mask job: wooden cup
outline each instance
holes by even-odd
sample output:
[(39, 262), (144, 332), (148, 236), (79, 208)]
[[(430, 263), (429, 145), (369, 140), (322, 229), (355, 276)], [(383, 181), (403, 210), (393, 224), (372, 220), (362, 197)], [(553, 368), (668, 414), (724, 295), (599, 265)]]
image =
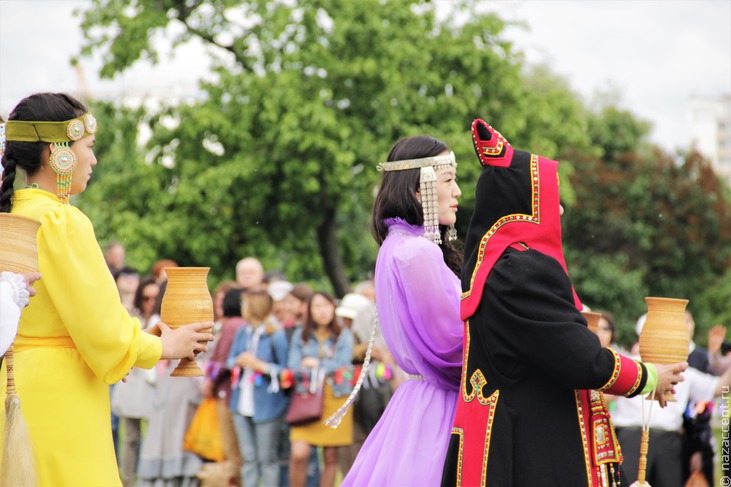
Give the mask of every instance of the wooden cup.
[[(207, 282), (208, 267), (168, 267), (164, 269), (168, 277), (167, 287), (161, 305), (161, 318), (163, 322), (173, 329), (187, 324), (201, 322), (213, 322), (213, 305)], [(184, 358), (170, 375), (177, 377), (188, 377), (203, 376), (204, 374), (194, 359)], [(210, 333), (210, 328), (202, 331)]]
[(8, 271), (20, 274), (31, 272), (38, 272), (38, 254), (36, 238), (40, 224), (38, 220), (19, 215), (7, 213), (0, 213), (0, 271)]
[(599, 313), (588, 311), (581, 311), (582, 315), (584, 316), (587, 321), (588, 328), (597, 335), (598, 331), (599, 324), (601, 317), (601, 313)]

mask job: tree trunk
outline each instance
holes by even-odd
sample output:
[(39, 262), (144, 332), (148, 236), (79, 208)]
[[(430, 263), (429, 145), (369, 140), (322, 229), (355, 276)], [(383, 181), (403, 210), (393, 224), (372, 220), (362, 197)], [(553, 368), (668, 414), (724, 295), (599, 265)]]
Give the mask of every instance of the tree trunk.
[(340, 254), (337, 240), (335, 220), (335, 210), (331, 208), (327, 208), (323, 212), (324, 219), (317, 229), (318, 244), (320, 252), (326, 272), (332, 284), (335, 295), (339, 298), (343, 297), (350, 289), (350, 284), (346, 276), (342, 260)]

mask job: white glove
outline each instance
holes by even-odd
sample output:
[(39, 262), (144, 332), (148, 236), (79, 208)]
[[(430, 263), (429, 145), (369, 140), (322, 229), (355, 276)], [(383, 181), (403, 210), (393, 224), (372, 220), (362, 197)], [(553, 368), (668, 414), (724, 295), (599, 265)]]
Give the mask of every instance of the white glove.
[(26, 288), (24, 280), (22, 276), (8, 271), (0, 273), (0, 355), (4, 355), (16, 336), (20, 317), (21, 309), (28, 304), (29, 293)]

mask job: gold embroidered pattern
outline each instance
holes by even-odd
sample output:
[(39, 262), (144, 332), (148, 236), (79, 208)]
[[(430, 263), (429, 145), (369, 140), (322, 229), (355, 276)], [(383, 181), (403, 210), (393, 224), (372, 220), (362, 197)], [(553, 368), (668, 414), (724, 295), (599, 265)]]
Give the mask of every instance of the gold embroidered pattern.
[(464, 397), (465, 402), (470, 403), (476, 396), (479, 403), (484, 406), (494, 405), (499, 394), (499, 390), (497, 390), (488, 397), (483, 396), (483, 388), (487, 385), (487, 381), (484, 376), (481, 370), (477, 368), (470, 378), (470, 382), (473, 387), (473, 390), (471, 394), (467, 395), (465, 389), (464, 393)]
[(456, 486), (459, 487), (462, 485), (462, 464), (463, 458), (464, 436), (464, 429), (457, 427), (452, 427), (452, 435), (456, 434), (460, 436), (459, 441), (458, 458), (457, 471)]
[(470, 383), (473, 389), (471, 393), (469, 394), (466, 393), (466, 386), (464, 393), (463, 398), (466, 403), (472, 402), (478, 394), (479, 389), (479, 395), (482, 396), (482, 392), (481, 389), (484, 384), (485, 386), (487, 382), (481, 370), (477, 369), (472, 375), (470, 379)]
[[(486, 479), (490, 444), (492, 428), (492, 425), (499, 397), (499, 390), (496, 390), (489, 398), (488, 400), (490, 404), (489, 410), (489, 414), (486, 427), (484, 451), (483, 456), (483, 462), (481, 482), (481, 487), (486, 487)], [(484, 404), (481, 399), (479, 403)], [(480, 398), (482, 395), (480, 391)]]
[[(616, 435), (616, 431), (611, 419), (611, 415), (609, 415), (610, 432), (612, 437), (614, 446), (616, 449), (616, 461), (611, 463), (616, 463), (621, 464), (623, 460), (622, 449), (621, 451), (621, 446)], [(609, 408), (606, 402), (603, 393), (602, 395), (602, 401), (604, 405), (605, 411), (609, 411)]]
[(599, 392), (595, 390), (591, 390), (590, 393), (591, 398), (590, 407), (592, 413), (603, 412), (603, 403), (602, 401), (603, 393)]
[(635, 382), (630, 390), (625, 395), (625, 396), (629, 396), (635, 393), (638, 388), (639, 387), (642, 380), (643, 376), (642, 366), (640, 362), (636, 361), (635, 362), (637, 369), (637, 377)]
[(617, 355), (615, 351), (610, 348), (605, 348), (612, 353), (615, 361), (614, 368), (611, 376), (609, 380), (601, 387), (597, 390), (603, 391), (607, 390), (614, 385), (619, 377), (621, 370), (621, 358)]
[(510, 145), (505, 139), (498, 131), (493, 128), (494, 132), (497, 137), (497, 139), (495, 147), (485, 147), (482, 152), (487, 156), (499, 156), (502, 151), (505, 144)]
[(485, 250), (490, 238), (505, 224), (516, 221), (525, 221), (538, 224), (540, 221), (539, 205), (540, 201), (539, 191), (540, 185), (538, 165), (538, 155), (531, 155), (531, 180), (532, 202), (532, 214), (515, 214), (507, 215), (498, 220), (485, 234), (482, 238), (480, 243), (477, 260), (470, 280), (470, 287), (468, 291), (462, 293), (461, 298), (464, 299), (471, 294), (477, 272), (484, 258)]
[[(472, 375), (470, 381), (473, 387), (472, 393), (468, 395), (463, 388), (463, 395), (465, 402), (469, 403), (476, 397), (481, 406), (488, 406), (488, 415), (486, 427), (482, 469), (481, 476), (481, 485), (484, 486), (486, 482), (486, 478), (488, 462), (492, 425), (499, 397), (499, 390), (494, 391), (489, 397), (485, 397), (483, 393), (483, 387), (487, 385), (487, 381), (484, 376), (481, 370), (477, 369)], [(461, 485), (461, 467), (462, 443), (460, 443), (460, 463), (458, 475), (458, 485)], [(453, 428), (453, 433), (458, 428)]]
[(468, 395), (466, 390), (467, 378), (466, 379), (467, 371), (467, 366), (470, 348), (470, 333), (469, 318), (465, 323), (465, 344), (463, 354), (463, 364), (461, 376), (461, 386), (463, 398), (465, 402), (470, 402), (474, 396), (474, 388), (472, 395)]
[[(604, 393), (593, 390), (589, 392), (590, 396), (590, 404), (592, 423), (590, 427), (594, 429), (594, 437), (592, 442), (594, 458), (598, 466), (610, 463), (621, 463), (621, 454), (616, 436), (604, 395)], [(599, 480), (600, 486), (609, 485), (600, 478)]]
[(587, 476), (588, 487), (593, 487), (592, 475), (591, 473), (589, 456), (588, 441), (586, 429), (585, 429), (583, 413), (582, 409), (580, 391), (576, 389), (574, 392), (580, 431), (582, 440), (582, 444), (585, 461), (584, 460)]
[[(510, 148), (510, 143), (496, 130), (491, 126), (487, 124), (489, 128), (493, 131), (497, 139), (495, 147), (485, 147), (482, 151), (483, 154), (488, 157), (498, 157), (501, 153), (505, 144)], [(474, 130), (472, 137), (474, 146), (476, 147), (482, 143), (482, 141), (477, 139)]]
[[(615, 463), (620, 464), (623, 462), (623, 457), (622, 453), (621, 446), (616, 435), (616, 431), (610, 417), (609, 419), (610, 423), (610, 431), (613, 439), (613, 443), (616, 449), (616, 455), (617, 461), (609, 464)], [(608, 411), (608, 406), (607, 409)]]

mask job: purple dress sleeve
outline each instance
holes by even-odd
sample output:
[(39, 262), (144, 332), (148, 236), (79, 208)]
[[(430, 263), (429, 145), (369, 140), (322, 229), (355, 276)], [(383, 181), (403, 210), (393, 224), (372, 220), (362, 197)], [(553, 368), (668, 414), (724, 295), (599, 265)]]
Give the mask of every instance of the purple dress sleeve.
[(457, 390), (461, 373), (463, 324), (459, 317), (459, 280), (443, 262), (441, 250), (434, 244), (423, 238), (406, 238), (397, 236), (385, 244), (383, 249), (385, 265), (379, 266), (381, 271), (386, 273), (383, 279), (376, 278), (376, 297), (385, 296), (389, 299), (377, 299), (380, 323), (385, 338), (397, 362), (407, 373), (422, 375), (430, 381), (444, 388)]
[(390, 233), (379, 250), (375, 273), (376, 297), (380, 326), (389, 349), (398, 365), (407, 373), (415, 376), (403, 382), (396, 390), (380, 420), (368, 437), (341, 486), (365, 486), (404, 485), (439, 486), (456, 407), (461, 372), (463, 327), (459, 314), (460, 282), (444, 263), (441, 250), (433, 243), (421, 237), (424, 229), (397, 222), (389, 226)]

